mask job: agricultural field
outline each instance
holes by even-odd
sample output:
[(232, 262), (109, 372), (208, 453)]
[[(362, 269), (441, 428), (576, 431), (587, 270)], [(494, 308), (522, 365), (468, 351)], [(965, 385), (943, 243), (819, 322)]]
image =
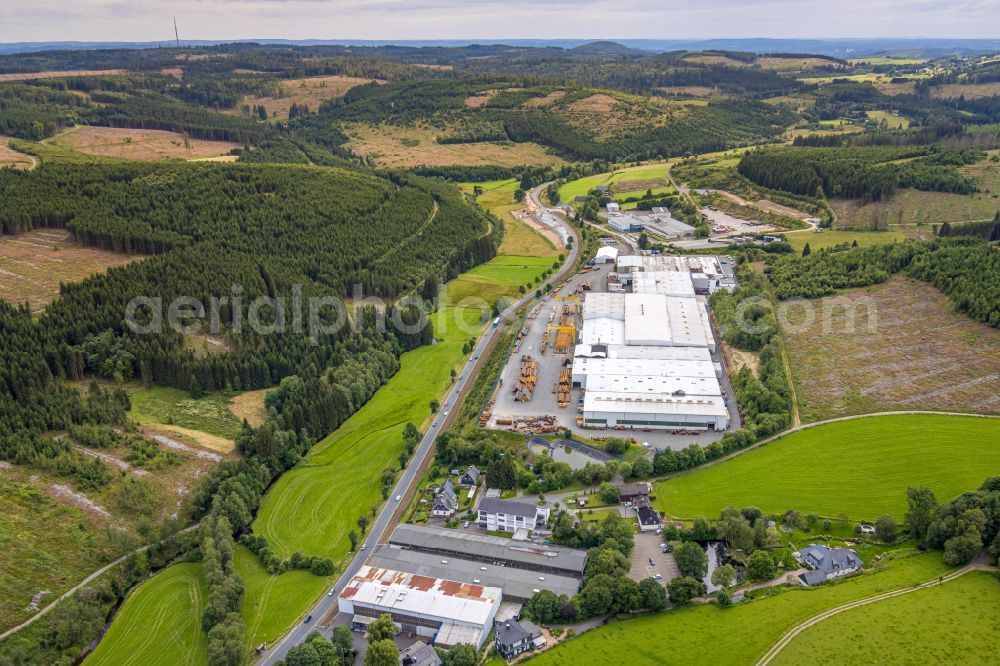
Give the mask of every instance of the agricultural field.
[(1000, 440), (1000, 419), (965, 416), (925, 415), (885, 415), (836, 422), (804, 429), (720, 463), (683, 473), (656, 483), (656, 507), (671, 517), (690, 519), (701, 516), (714, 517), (725, 507), (757, 506), (766, 513), (780, 513), (789, 509), (817, 513), (822, 517), (873, 520), (886, 513), (901, 519), (906, 509), (906, 487), (926, 484), (944, 502), (965, 491), (978, 488), (986, 477), (1000, 473), (1000, 450), (994, 444)]
[[(152, 387), (135, 391), (130, 394), (132, 405), (130, 417), (142, 424), (156, 428), (174, 429), (182, 434), (195, 437), (202, 446), (225, 453), (233, 449), (233, 441), (240, 430), (242, 421), (230, 407), (237, 395), (229, 393), (214, 393), (198, 399), (191, 398), (188, 392), (168, 387)], [(254, 401), (262, 401), (263, 397), (259, 392), (255, 392)]]
[(380, 166), (395, 168), (410, 168), (418, 166), (469, 166), (486, 165), (519, 166), (525, 165), (542, 166), (548, 165), (557, 166), (563, 164), (563, 160), (547, 152), (542, 146), (533, 143), (487, 142), (460, 144), (439, 144), (436, 140), (438, 136), (446, 134), (447, 130), (420, 124), (408, 127), (388, 125), (375, 126), (354, 123), (344, 130), (351, 139), (346, 146), (356, 155), (370, 158)]
[(876, 66), (887, 65), (918, 65), (927, 62), (927, 59), (915, 58), (899, 58), (883, 56), (883, 57), (873, 56), (864, 58), (850, 59), (849, 62), (855, 65), (859, 64)]
[(1000, 580), (986, 572), (972, 572), (939, 586), (924, 589), (843, 612), (808, 628), (778, 653), (772, 664), (806, 664), (831, 665), (847, 663), (905, 663), (918, 655), (921, 663), (989, 663), (996, 658), (995, 638), (1000, 630)]
[(836, 584), (809, 589), (797, 585), (776, 595), (746, 602), (724, 609), (715, 604), (696, 604), (673, 610), (610, 623), (573, 638), (531, 659), (532, 666), (576, 666), (587, 663), (627, 663), (639, 666), (686, 663), (689, 655), (697, 654), (699, 662), (722, 666), (743, 666), (754, 663), (792, 626), (823, 611), (847, 602), (937, 578), (949, 570), (937, 552), (896, 558), (879, 565), (876, 573), (850, 578)]
[(160, 130), (128, 129), (104, 127), (77, 126), (51, 139), (54, 145), (74, 150), (87, 155), (145, 161), (156, 161), (174, 159), (191, 160), (227, 156), (234, 148), (241, 148), (240, 144), (223, 141), (211, 141), (189, 138), (180, 133)]
[(235, 108), (233, 112), (242, 114), (244, 105), (251, 109), (255, 106), (263, 105), (267, 111), (270, 122), (287, 122), (291, 105), (306, 106), (312, 112), (316, 112), (323, 102), (340, 98), (353, 87), (373, 82), (384, 83), (380, 80), (337, 75), (327, 76), (283, 80), (278, 84), (280, 88), (279, 94), (272, 96), (246, 96)]
[(503, 181), (490, 181), (478, 183), (461, 183), (460, 188), (470, 196), (478, 185), (483, 191), (477, 198), (478, 205), (492, 213), (504, 223), (505, 236), (498, 250), (500, 255), (543, 257), (555, 257), (559, 253), (556, 245), (559, 241), (558, 235), (546, 226), (537, 227), (533, 220), (522, 213), (523, 205), (516, 202), (513, 195), (521, 183), (515, 178)]
[(816, 314), (812, 323), (806, 321), (800, 307), (790, 308), (785, 334), (798, 397), (800, 416), (806, 422), (847, 415), (886, 410), (935, 410), (1000, 414), (1000, 376), (995, 361), (1000, 353), (1000, 331), (955, 312), (946, 296), (929, 284), (898, 276), (883, 284), (810, 301)]
[(201, 627), (201, 614), (208, 595), (199, 563), (181, 563), (172, 565), (133, 590), (123, 604), (110, 628), (95, 650), (84, 662), (89, 666), (101, 666), (105, 664), (117, 666), (139, 665), (147, 666), (206, 663), (207, 659), (207, 639)]
[(887, 231), (842, 230), (824, 229), (818, 232), (804, 230), (799, 232), (785, 234), (786, 239), (795, 251), (800, 253), (807, 243), (813, 251), (823, 248), (856, 242), (861, 247), (883, 243), (889, 243), (905, 240), (909, 236), (897, 226)]
[(24, 170), (33, 168), (35, 164), (35, 158), (17, 151), (9, 146), (10, 137), (0, 135), (0, 169), (5, 168), (10, 168), (18, 170)]
[(31, 312), (39, 312), (59, 295), (60, 283), (76, 282), (96, 273), (102, 273), (112, 267), (125, 265), (139, 259), (137, 255), (119, 253), (77, 245), (69, 231), (64, 229), (39, 229), (15, 236), (0, 235), (0, 298), (14, 304), (27, 302)]
[(765, 69), (770, 69), (778, 71), (804, 71), (820, 67), (832, 67), (844, 70), (844, 66), (824, 58), (812, 57), (798, 57), (794, 58), (774, 57), (765, 57), (756, 58), (755, 63)]

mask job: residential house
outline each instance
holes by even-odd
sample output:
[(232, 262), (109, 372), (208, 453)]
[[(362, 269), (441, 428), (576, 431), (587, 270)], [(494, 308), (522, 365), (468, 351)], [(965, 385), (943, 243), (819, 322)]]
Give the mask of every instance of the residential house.
[(447, 479), (440, 487), (435, 495), (431, 513), (435, 516), (451, 516), (455, 514), (458, 508), (458, 500), (451, 479)]
[(794, 553), (795, 559), (811, 570), (799, 576), (804, 585), (817, 585), (832, 579), (859, 571), (864, 563), (854, 550), (840, 547), (836, 548), (830, 548), (824, 545), (810, 544), (809, 546)]
[(470, 465), (466, 471), (461, 477), (459, 483), (466, 486), (476, 486), (482, 473), (474, 466)]
[(648, 497), (652, 489), (650, 482), (644, 482), (626, 483), (618, 484), (619, 495), (621, 502), (634, 501), (639, 497)]
[(522, 502), (486, 497), (480, 502), (477, 521), (479, 526), (489, 531), (496, 531), (513, 533), (519, 528), (524, 528), (532, 530), (544, 527), (548, 520), (550, 512), (550, 508)]
[(433, 647), (422, 641), (418, 641), (399, 652), (399, 660), (400, 666), (442, 666), (442, 661)]
[(546, 641), (539, 627), (531, 622), (526, 620), (519, 621), (508, 620), (496, 627), (495, 636), (495, 648), (506, 659), (510, 659), (518, 655), (544, 645)]

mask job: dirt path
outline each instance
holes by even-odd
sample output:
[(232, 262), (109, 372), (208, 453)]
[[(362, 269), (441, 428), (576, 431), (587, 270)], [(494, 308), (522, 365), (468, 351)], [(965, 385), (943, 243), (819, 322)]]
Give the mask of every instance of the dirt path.
[(959, 570), (938, 578), (933, 579), (917, 585), (903, 588), (846, 603), (818, 614), (796, 625), (781, 637), (756, 664), (756, 666), (766, 666), (796, 637), (808, 628), (840, 613), (873, 603), (945, 583), (975, 570), (994, 571), (995, 569), (986, 565), (978, 558)]

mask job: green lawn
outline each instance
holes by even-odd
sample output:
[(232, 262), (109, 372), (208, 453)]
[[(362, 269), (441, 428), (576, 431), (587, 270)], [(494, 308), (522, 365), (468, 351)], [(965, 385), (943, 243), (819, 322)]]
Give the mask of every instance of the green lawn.
[(228, 407), (234, 394), (228, 393), (214, 393), (198, 399), (192, 399), (187, 391), (168, 387), (152, 387), (129, 393), (132, 404), (130, 417), (143, 424), (156, 424), (173, 425), (199, 431), (233, 440), (240, 430), (241, 423)]
[(613, 623), (587, 632), (541, 654), (530, 661), (531, 666), (577, 666), (581, 664), (627, 663), (631, 666), (702, 663), (720, 666), (753, 664), (785, 632), (800, 621), (846, 602), (936, 578), (948, 570), (937, 552), (894, 559), (876, 573), (857, 576), (834, 585), (811, 588), (795, 587), (775, 596), (742, 603), (727, 609), (712, 604), (689, 606), (680, 609)]
[[(586, 177), (567, 183), (560, 188), (559, 193), (561, 201), (571, 204), (575, 197), (585, 195), (599, 185), (610, 185), (618, 181), (648, 180), (658, 178), (665, 179), (667, 163), (654, 163), (618, 170), (612, 173), (604, 173)], [(639, 194), (644, 194), (646, 190), (642, 190)]]
[(905, 240), (907, 236), (903, 231), (896, 229), (888, 231), (840, 230), (825, 229), (820, 232), (804, 231), (785, 234), (787, 240), (795, 252), (800, 253), (808, 242), (812, 251), (827, 247), (831, 247), (845, 243), (851, 244), (855, 240), (860, 247)]
[(905, 488), (925, 484), (945, 503), (962, 492), (978, 488), (987, 476), (1000, 474), (1000, 419), (935, 415), (890, 415), (850, 420), (808, 428), (722, 463), (684, 473), (656, 484), (657, 506), (668, 515), (687, 518), (700, 516), (715, 517), (725, 506), (756, 506), (769, 513), (794, 509), (832, 518), (845, 513), (851, 520), (874, 519), (885, 513), (902, 518), (906, 508)]
[(207, 659), (207, 639), (201, 628), (201, 614), (207, 595), (200, 564), (192, 563), (180, 563), (169, 567), (135, 589), (126, 600), (108, 631), (94, 652), (84, 662), (90, 666), (110, 665), (117, 666), (137, 665), (146, 666), (206, 663)]
[(944, 584), (878, 602), (838, 614), (807, 629), (784, 648), (774, 659), (773, 664), (883, 664), (916, 663), (939, 664), (984, 664), (997, 662), (997, 638), (1000, 634), (1000, 581), (985, 572), (972, 572)]

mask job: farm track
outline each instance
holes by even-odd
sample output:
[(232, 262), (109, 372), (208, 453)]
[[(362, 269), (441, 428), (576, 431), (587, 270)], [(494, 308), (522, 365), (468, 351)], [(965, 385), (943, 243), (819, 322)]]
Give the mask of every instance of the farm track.
[[(18, 625), (0, 633), (0, 640), (4, 640), (9, 636), (29, 626), (52, 610), (62, 601), (68, 598), (93, 581), (114, 567), (122, 563), (130, 556), (146, 551), (150, 546), (146, 545), (136, 549), (107, 564), (90, 574), (75, 586), (65, 592), (30, 618)], [(176, 534), (182, 534), (198, 528), (200, 524), (195, 524), (181, 530)]]
[(939, 585), (974, 571), (996, 571), (995, 567), (990, 567), (981, 562), (978, 558), (959, 570), (941, 577), (935, 578), (910, 587), (894, 590), (846, 603), (818, 614), (799, 623), (783, 635), (756, 664), (756, 666), (766, 666), (795, 638), (805, 630), (829, 618), (841, 613), (873, 603)]

